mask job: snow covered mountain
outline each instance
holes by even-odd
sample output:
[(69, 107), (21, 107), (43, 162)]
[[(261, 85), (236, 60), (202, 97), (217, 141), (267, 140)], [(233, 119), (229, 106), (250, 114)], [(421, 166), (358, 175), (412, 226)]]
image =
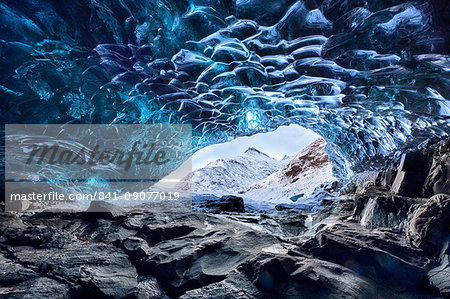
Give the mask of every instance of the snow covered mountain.
[(212, 194), (219, 196), (230, 194), (238, 194), (246, 199), (253, 201), (262, 201), (274, 203), (281, 203), (292, 202), (303, 195), (308, 196), (320, 184), (334, 179), (332, 175), (332, 167), (325, 151), (326, 141), (320, 137), (309, 145), (294, 157), (286, 157), (279, 161), (253, 148), (249, 148), (243, 155), (228, 159), (219, 159), (210, 163), (204, 167), (194, 171), (190, 177), (194, 194)]
[(332, 174), (332, 166), (325, 151), (326, 141), (322, 138), (318, 138), (299, 153), (280, 170), (253, 184), (246, 190), (242, 192), (245, 197), (256, 200), (262, 200), (277, 203), (292, 202), (304, 196), (310, 195), (317, 186), (325, 182), (335, 180)]
[(288, 162), (284, 160), (279, 161), (261, 152), (254, 148), (249, 148), (241, 155), (234, 158), (226, 159), (219, 159), (208, 164), (204, 167), (194, 171), (191, 176), (192, 189), (193, 193), (200, 194), (213, 194), (219, 196), (227, 194), (237, 194), (238, 192), (246, 189), (256, 182), (260, 181), (283, 167)]

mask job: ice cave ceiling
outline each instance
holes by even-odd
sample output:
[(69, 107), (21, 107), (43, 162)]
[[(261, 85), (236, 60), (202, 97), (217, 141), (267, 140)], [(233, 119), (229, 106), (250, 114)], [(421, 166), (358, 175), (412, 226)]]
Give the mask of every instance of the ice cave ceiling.
[(441, 136), (450, 133), (450, 67), (448, 38), (450, 11), (448, 1), (356, 0), (277, 0), (192, 0), (188, 1), (168, 0), (141, 1), (137, 0), (1, 0), (0, 5), (0, 67), (1, 119), (3, 123), (193, 123), (195, 148), (232, 139), (237, 136), (272, 130), (284, 124), (295, 123), (314, 130), (328, 139), (331, 158), (339, 165), (355, 165), (390, 153), (399, 146), (412, 145), (432, 136)]

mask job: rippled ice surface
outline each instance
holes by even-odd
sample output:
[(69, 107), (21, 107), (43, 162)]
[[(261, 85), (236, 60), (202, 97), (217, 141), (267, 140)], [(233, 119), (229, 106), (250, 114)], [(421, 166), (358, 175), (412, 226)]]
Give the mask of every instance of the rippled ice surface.
[(2, 73), (0, 77), (1, 117), (3, 123), (192, 123), (194, 128), (194, 146), (198, 148), (232, 139), (238, 136), (273, 130), (281, 125), (295, 123), (314, 130), (327, 139), (331, 156), (335, 163), (337, 176), (344, 176), (352, 165), (366, 167), (376, 158), (390, 153), (400, 146), (417, 144), (427, 137), (444, 135), (450, 133), (450, 63), (448, 53), (448, 9), (443, 1), (425, 1), (413, 2), (397, 0), (379, 1), (344, 0), (265, 1), (261, 0), (144, 1), (130, 0), (75, 0), (70, 2), (51, 0), (18, 0), (0, 2), (0, 62)]

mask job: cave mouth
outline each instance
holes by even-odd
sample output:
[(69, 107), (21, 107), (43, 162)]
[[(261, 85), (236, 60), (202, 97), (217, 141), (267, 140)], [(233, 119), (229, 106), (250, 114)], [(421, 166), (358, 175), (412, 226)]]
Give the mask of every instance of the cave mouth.
[(249, 136), (238, 137), (230, 141), (207, 146), (195, 152), (192, 158), (192, 169), (196, 170), (205, 166), (209, 163), (221, 159), (233, 158), (242, 155), (246, 151), (250, 149), (255, 149), (268, 156), (277, 160), (281, 160), (294, 156), (316, 139), (321, 138), (321, 136), (310, 130), (295, 124), (281, 126), (273, 131), (263, 133), (259, 133)]
[(326, 150), (327, 144), (324, 138), (311, 130), (292, 124), (287, 126), (282, 126), (271, 132), (259, 133), (249, 136), (239, 137), (227, 142), (208, 146), (194, 153), (192, 158), (193, 172), (188, 178), (192, 185), (192, 192), (194, 200), (209, 195), (220, 197), (225, 196), (241, 196), (247, 205), (264, 209), (270, 209), (279, 204), (308, 203), (309, 210), (320, 206), (320, 201), (312, 194), (322, 186), (337, 180), (333, 173), (333, 168)]

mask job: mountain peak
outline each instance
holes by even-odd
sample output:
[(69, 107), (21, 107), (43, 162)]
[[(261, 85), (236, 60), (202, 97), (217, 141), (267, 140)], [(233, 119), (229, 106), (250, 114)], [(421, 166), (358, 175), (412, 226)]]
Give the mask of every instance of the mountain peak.
[(256, 154), (263, 155), (269, 157), (268, 155), (253, 147), (249, 147), (244, 153), (245, 154)]

